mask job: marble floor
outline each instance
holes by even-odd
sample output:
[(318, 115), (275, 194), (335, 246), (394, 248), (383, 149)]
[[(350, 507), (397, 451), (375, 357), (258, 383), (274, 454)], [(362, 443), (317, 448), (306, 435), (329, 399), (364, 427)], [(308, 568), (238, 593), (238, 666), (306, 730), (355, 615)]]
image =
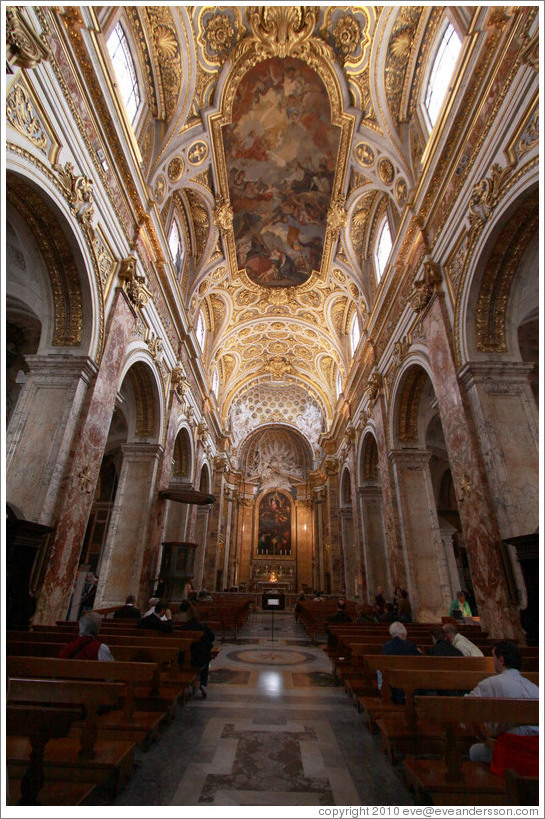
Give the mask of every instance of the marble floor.
[(169, 806), (231, 807), (238, 806), (318, 806), (414, 805), (411, 796), (381, 750), (378, 737), (370, 734), (343, 688), (334, 684), (329, 660), (320, 647), (313, 646), (291, 612), (272, 613), (254, 612), (234, 642), (223, 644), (212, 664), (206, 701), (196, 692), (147, 752), (138, 754), (138, 770), (114, 804), (119, 806)]

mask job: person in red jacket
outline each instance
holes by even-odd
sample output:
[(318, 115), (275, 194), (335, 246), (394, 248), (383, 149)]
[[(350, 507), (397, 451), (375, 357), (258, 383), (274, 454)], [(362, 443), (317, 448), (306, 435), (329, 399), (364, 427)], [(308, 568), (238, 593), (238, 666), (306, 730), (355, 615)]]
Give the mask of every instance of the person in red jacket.
[(71, 658), (80, 660), (84, 659), (106, 661), (115, 661), (108, 646), (96, 638), (100, 628), (102, 617), (96, 612), (88, 612), (81, 617), (79, 621), (79, 636), (61, 649), (59, 657), (64, 659)]

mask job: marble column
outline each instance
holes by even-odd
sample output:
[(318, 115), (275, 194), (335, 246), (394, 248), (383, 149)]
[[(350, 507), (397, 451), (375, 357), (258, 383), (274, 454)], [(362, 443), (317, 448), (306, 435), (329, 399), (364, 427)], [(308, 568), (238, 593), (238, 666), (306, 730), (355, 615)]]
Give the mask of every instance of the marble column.
[(374, 604), (375, 591), (379, 585), (388, 590), (392, 587), (389, 564), (387, 557), (387, 549), (384, 531), (384, 522), (382, 510), (382, 491), (380, 487), (374, 486), (365, 486), (358, 489), (358, 496), (363, 535), (362, 554), (367, 581), (365, 593), (362, 600), (369, 604)]
[[(157, 472), (162, 452), (161, 447), (147, 443), (132, 443), (121, 446), (122, 458), (115, 501), (112, 512), (108, 534), (100, 567), (100, 582), (95, 602), (96, 607), (105, 607), (122, 603), (128, 594), (135, 594), (139, 587), (143, 569), (143, 562), (148, 536), (150, 519), (156, 493), (156, 484)], [(145, 598), (139, 602), (145, 603)]]
[(229, 569), (231, 556), (233, 521), (233, 511), (234, 507), (233, 490), (226, 487), (224, 492), (225, 500), (224, 511), (226, 507), (225, 533), (222, 581), (222, 589), (227, 588), (231, 585), (231, 579), (229, 573)]
[(35, 355), (25, 357), (29, 371), (6, 434), (6, 500), (14, 504), (23, 514), (25, 519), (45, 525), (52, 525), (62, 479), (70, 456), (70, 449), (90, 385), (97, 372), (97, 367), (89, 358), (62, 354), (52, 354), (47, 356)]
[(313, 569), (313, 590), (319, 591), (325, 589), (324, 562), (324, 524), (323, 499), (325, 491), (324, 487), (319, 487), (315, 492), (313, 511), (313, 522), (315, 534), (315, 549)]
[(135, 311), (125, 292), (119, 287), (115, 294), (105, 337), (105, 343), (99, 371), (94, 382), (88, 391), (73, 440), (71, 456), (62, 479), (54, 521), (56, 528), (53, 540), (50, 559), (34, 617), (34, 623), (50, 624), (65, 616), (69, 604), (84, 537), (109, 430), (126, 350), (136, 316)]
[(483, 458), (466, 394), (462, 391), (456, 370), (451, 341), (450, 326), (443, 294), (435, 292), (423, 313), (422, 324), (427, 342), (434, 386), (449, 458), (471, 573), (474, 591), (483, 627), (494, 637), (523, 638), (517, 605), (510, 597), (501, 559), (501, 536), (489, 485), (487, 481)]
[(328, 464), (325, 469), (328, 473), (327, 488), (327, 541), (330, 551), (329, 557), (330, 563), (331, 593), (335, 594), (342, 593), (342, 586), (344, 582), (344, 558), (340, 536), (338, 471), (336, 465)]
[(399, 510), (397, 506), (395, 481), (392, 464), (389, 455), (390, 448), (387, 432), (387, 409), (383, 393), (381, 392), (373, 407), (374, 430), (376, 437), (378, 453), (378, 461), (382, 494), (382, 511), (384, 522), (384, 533), (386, 542), (390, 576), (392, 586), (391, 593), (398, 584), (405, 589), (408, 585), (402, 543), (399, 515)]
[(465, 366), (460, 373), (460, 380), (469, 397), (483, 454), (484, 464), (502, 539), (536, 532), (539, 525), (539, 426), (538, 409), (528, 379), (534, 367), (521, 362), (491, 361), (485, 362), (473, 362)]
[(392, 451), (391, 456), (397, 479), (398, 502), (401, 514), (402, 532), (406, 563), (406, 573), (409, 580), (408, 587), (414, 618), (421, 621), (438, 621), (448, 610), (450, 602), (450, 585), (437, 513), (432, 481), (429, 466), (430, 454), (424, 450), (406, 448)]
[(205, 555), (209, 524), (211, 512), (210, 507), (198, 506), (196, 512), (194, 533), (194, 542), (198, 544), (195, 559), (195, 568), (193, 580), (191, 582), (194, 589), (199, 590), (203, 587), (204, 583)]
[(173, 518), (179, 517), (181, 511), (187, 510), (187, 505), (159, 498), (159, 493), (167, 488), (171, 480), (172, 463), (178, 425), (178, 421), (182, 408), (182, 400), (173, 388), (170, 393), (170, 399), (167, 415), (167, 427), (164, 447), (161, 452), (154, 495), (154, 501), (151, 509), (149, 531), (143, 555), (141, 575), (139, 581), (137, 596), (138, 601), (142, 606), (146, 605), (153, 589), (154, 582), (160, 569), (161, 541), (183, 540), (178, 530), (173, 537), (167, 536), (166, 532), (169, 519), (169, 512), (172, 511), (171, 522)]
[(216, 580), (216, 570), (221, 567), (217, 566), (218, 548), (218, 544), (221, 533), (221, 523), (223, 519), (225, 502), (223, 490), (224, 482), (224, 476), (223, 467), (214, 468), (212, 479), (212, 493), (216, 499), (210, 510), (207, 539), (205, 547), (204, 565), (203, 582), (203, 586), (210, 591), (215, 588)]

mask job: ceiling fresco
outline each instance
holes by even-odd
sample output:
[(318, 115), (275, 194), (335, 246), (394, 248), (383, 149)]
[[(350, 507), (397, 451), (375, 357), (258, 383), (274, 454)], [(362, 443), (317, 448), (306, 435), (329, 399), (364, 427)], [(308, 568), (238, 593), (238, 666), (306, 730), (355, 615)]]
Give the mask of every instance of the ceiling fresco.
[(239, 86), (233, 112), (233, 123), (224, 128), (224, 142), (234, 220), (233, 224), (239, 268), (245, 267), (251, 282), (268, 287), (293, 286), (306, 282), (314, 269), (320, 268), (328, 206), (335, 172), (340, 130), (332, 125), (329, 100), (322, 81), (314, 71), (299, 60), (274, 58), (260, 63), (246, 74)]

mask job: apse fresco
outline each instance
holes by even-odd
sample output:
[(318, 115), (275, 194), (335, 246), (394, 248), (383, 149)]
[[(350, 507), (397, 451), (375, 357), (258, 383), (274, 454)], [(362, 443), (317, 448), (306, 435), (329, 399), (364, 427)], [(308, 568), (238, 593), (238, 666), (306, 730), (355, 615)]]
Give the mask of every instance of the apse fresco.
[(258, 555), (291, 555), (291, 503), (286, 496), (278, 492), (269, 492), (262, 498), (259, 509), (258, 543), (257, 549)]
[(332, 188), (339, 141), (339, 128), (331, 124), (331, 112), (326, 90), (319, 76), (300, 60), (274, 58), (260, 63), (246, 74), (239, 86), (233, 110), (233, 123), (223, 129), (231, 202), (234, 214), (234, 230), (239, 268), (245, 268), (252, 282), (267, 287), (292, 286), (304, 283), (321, 263), (327, 213)]

